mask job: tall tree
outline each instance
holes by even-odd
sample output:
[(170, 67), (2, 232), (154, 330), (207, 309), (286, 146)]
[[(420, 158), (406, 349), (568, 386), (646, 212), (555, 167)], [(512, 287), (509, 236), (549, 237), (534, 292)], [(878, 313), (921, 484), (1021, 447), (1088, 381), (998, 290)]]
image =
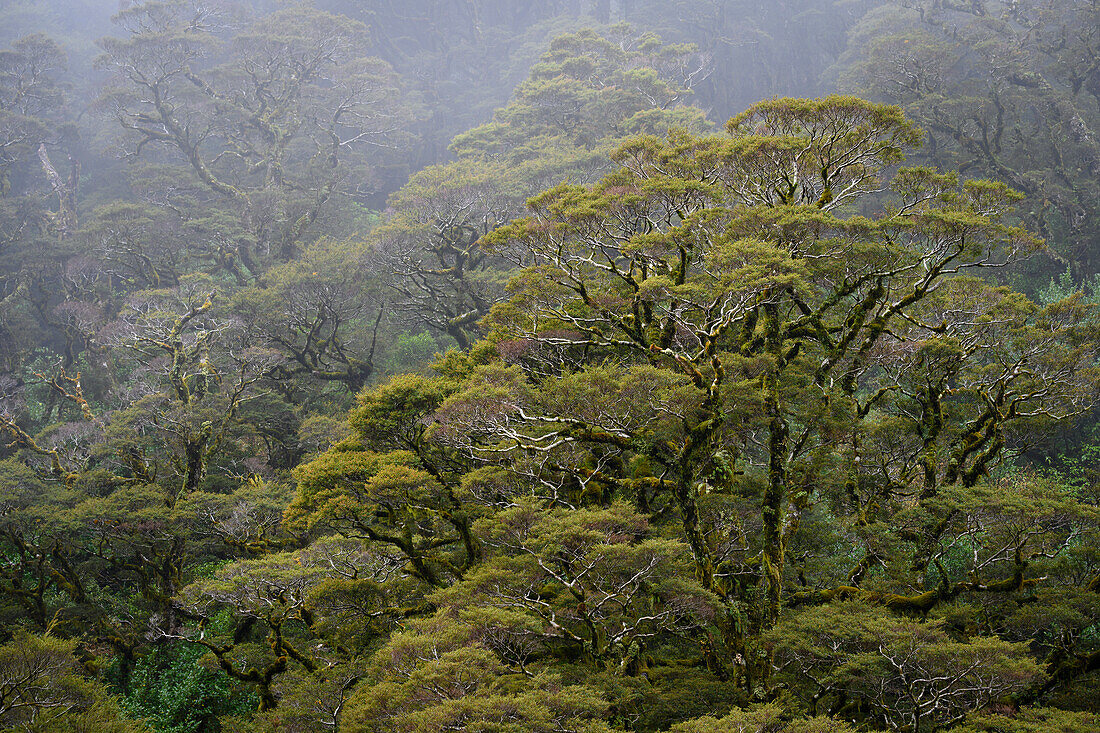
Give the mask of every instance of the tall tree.
[(245, 266), (254, 271), (252, 250), (284, 262), (293, 255), (337, 197), (356, 199), (363, 176), (364, 151), (393, 143), (399, 136), (405, 116), (394, 72), (383, 62), (367, 54), (365, 28), (349, 19), (298, 6), (263, 15), (186, 0), (137, 4), (115, 18), (125, 37), (104, 39), (101, 64), (113, 73), (114, 83), (105, 97), (138, 155), (155, 145), (181, 157), (200, 181), (236, 211), (252, 236), (250, 246), (237, 252)]
[(1032, 0), (1010, 3), (890, 3), (867, 15), (854, 30), (849, 50), (842, 62), (841, 87), (904, 106), (907, 113), (927, 130), (930, 144), (925, 154), (937, 165), (1003, 181), (1027, 195), (1018, 213), (1028, 226), (1046, 239), (1054, 254), (1071, 264), (1078, 279), (1097, 271), (1097, 176), (1100, 171), (1100, 143), (1097, 138), (1100, 60), (1096, 37), (1100, 14), (1095, 3)]
[(561, 180), (588, 181), (608, 168), (606, 155), (619, 139), (642, 132), (661, 134), (676, 126), (699, 132), (710, 127), (701, 110), (686, 104), (692, 85), (708, 72), (707, 61), (688, 45), (664, 45), (651, 33), (638, 34), (627, 26), (615, 26), (601, 34), (588, 29), (556, 38), (505, 107), (495, 111), (493, 120), (457, 136), (450, 146), (458, 161), (422, 170), (389, 199), (392, 213), (378, 234), (380, 260), (390, 272), (398, 306), (412, 324), (450, 337), (464, 350), (476, 339), (476, 324), (503, 295), (504, 274), (515, 262), (515, 253), (487, 253), (479, 243), (482, 237), (521, 213), (524, 199)]
[[(976, 566), (968, 581), (947, 582), (935, 549), (952, 538), (962, 499), (949, 492), (975, 487), (1037, 425), (1086, 409), (1096, 396), (1092, 310), (1072, 298), (1041, 310), (1019, 295), (964, 275), (1002, 266), (1039, 245), (1025, 232), (1002, 222), (1016, 195), (1000, 183), (967, 181), (921, 168), (892, 171), (905, 149), (919, 141), (919, 132), (898, 110), (848, 97), (762, 102), (729, 122), (727, 138), (699, 138), (683, 133), (632, 140), (614, 154), (622, 168), (593, 186), (561, 185), (531, 200), (532, 216), (490, 234), (489, 244), (522, 249), (535, 263), (511, 284), (512, 298), (494, 309), (488, 320), (495, 358), (480, 348), (471, 362), (444, 361), (440, 368), (459, 383), (398, 383), (364, 399), (364, 417), (405, 389), (416, 389), (423, 406), (404, 430), (365, 434), (365, 448), (379, 450), (396, 436), (410, 435), (399, 471), (386, 468), (387, 458), (344, 447), (310, 466), (301, 509), (351, 522), (369, 539), (387, 536), (434, 585), (464, 576), (472, 554), (456, 536), (425, 532), (421, 541), (402, 545), (411, 525), (424, 531), (427, 507), (447, 524), (462, 516), (455, 501), (491, 508), (528, 492), (549, 506), (572, 509), (625, 496), (644, 514), (677, 518), (678, 533), (690, 549), (697, 581), (727, 607), (715, 617), (715, 637), (696, 637), (710, 663), (751, 689), (766, 683), (773, 669), (758, 635), (778, 623), (787, 605), (856, 595), (871, 562), (916, 570), (891, 591), (866, 591), (901, 612), (922, 612), (967, 593), (1016, 591), (1028, 587), (1026, 549), (1014, 562)], [(830, 516), (858, 527), (878, 525), (913, 500), (924, 508), (900, 550), (884, 559), (872, 540), (844, 576), (792, 593), (788, 584), (810, 585), (806, 572), (789, 565), (808, 528)], [(391, 509), (358, 513), (365, 495)], [(1052, 525), (1050, 539), (1064, 552), (1067, 534)], [(465, 480), (453, 473), (459, 459), (474, 471)], [(340, 479), (344, 464), (364, 473)]]

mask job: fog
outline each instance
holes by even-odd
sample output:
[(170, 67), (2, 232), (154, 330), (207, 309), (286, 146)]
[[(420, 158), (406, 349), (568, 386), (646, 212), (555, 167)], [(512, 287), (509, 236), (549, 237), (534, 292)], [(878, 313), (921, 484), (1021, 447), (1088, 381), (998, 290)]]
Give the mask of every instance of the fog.
[[(666, 42), (693, 43), (707, 59), (708, 70), (696, 80), (694, 102), (721, 122), (758, 99), (774, 96), (814, 96), (828, 89), (824, 73), (844, 50), (847, 31), (873, 3), (811, 0), (793, 3), (715, 2), (665, 3), (640, 0), (580, 2), (438, 2), (431, 0), (404, 2), (351, 2), (344, 0), (319, 0), (314, 6), (365, 23), (372, 52), (392, 64), (415, 93), (422, 112), (415, 128), (421, 142), (413, 154), (414, 168), (444, 159), (451, 136), (489, 119), (493, 110), (504, 102), (554, 36), (577, 29), (627, 23), (638, 33), (655, 32)], [(4, 0), (0, 39), (4, 44), (31, 33), (46, 33), (59, 42), (73, 61), (72, 82), (95, 85), (92, 63), (98, 52), (96, 40), (119, 31), (110, 18), (133, 4), (128, 0)], [(228, 12), (270, 13), (288, 3), (211, 0), (203, 6)], [(81, 94), (94, 95), (91, 86)]]

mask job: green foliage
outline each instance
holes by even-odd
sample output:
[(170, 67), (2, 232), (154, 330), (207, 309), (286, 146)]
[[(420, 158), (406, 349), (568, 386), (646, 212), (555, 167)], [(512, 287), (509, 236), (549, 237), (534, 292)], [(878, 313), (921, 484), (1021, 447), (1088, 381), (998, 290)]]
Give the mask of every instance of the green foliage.
[(1047, 733), (1074, 733), (1095, 728), (1100, 722), (1094, 713), (1074, 712), (1052, 708), (1033, 708), (1009, 714), (986, 714), (976, 715), (964, 724), (950, 729), (954, 733)]
[(379, 250), (393, 275), (392, 287), (400, 296), (398, 306), (435, 333), (449, 336), (462, 350), (470, 349), (478, 322), (502, 297), (510, 259), (502, 252), (485, 250), (480, 239), (521, 213), (524, 199), (561, 180), (589, 180), (607, 167), (606, 153), (628, 134), (663, 134), (674, 127), (700, 132), (711, 128), (701, 110), (686, 105), (693, 68), (703, 63), (689, 46), (663, 44), (651, 33), (634, 38), (627, 27), (614, 27), (602, 34), (589, 29), (556, 38), (507, 105), (495, 112), (493, 121), (457, 136), (450, 146), (458, 161), (423, 169), (391, 197), (392, 215), (379, 233)]
[[(1064, 565), (1094, 531), (1098, 516), (1059, 486), (1029, 473), (990, 479), (1009, 441), (1092, 404), (1095, 339), (1091, 306), (1072, 296), (1040, 308), (1019, 294), (961, 273), (1030, 252), (1036, 240), (1002, 220), (1016, 195), (997, 182), (960, 181), (925, 168), (890, 170), (919, 133), (898, 111), (848, 97), (764, 102), (730, 123), (730, 139), (673, 134), (629, 140), (614, 155), (623, 168), (590, 187), (565, 183), (529, 200), (530, 217), (497, 229), (484, 240), (499, 251), (526, 251), (534, 263), (510, 283), (511, 298), (488, 317), (491, 347), (438, 358), (435, 377), (405, 376), (363, 393), (350, 421), (355, 435), (301, 468), (290, 521), (329, 528), (398, 553), (406, 573), (436, 588), (424, 598), (436, 614), (392, 636), (375, 663), (385, 665), (348, 703), (365, 721), (452, 714), (453, 697), (417, 709), (426, 682), (469, 672), (458, 684), (465, 696), (485, 688), (474, 670), (548, 675), (561, 668), (618, 700), (613, 718), (646, 727), (685, 721), (672, 710), (684, 673), (735, 689), (743, 702), (789, 690), (789, 704), (692, 724), (841, 730), (878, 721), (913, 733), (957, 722), (977, 709), (1015, 696), (1027, 700), (1090, 668), (1075, 655), (1091, 654), (1087, 633), (1046, 656), (1045, 671), (1023, 642), (1051, 637), (1036, 628), (1015, 636), (949, 611), (953, 604), (1025, 603), (1028, 594), (1091, 584), (1091, 560), (1067, 573)], [(856, 213), (883, 182), (896, 196), (872, 217)], [(1064, 596), (1062, 629), (1090, 626)]]
[(510, 673), (491, 647), (492, 640), (478, 641), (482, 632), (466, 623), (449, 618), (447, 614), (437, 614), (434, 618), (411, 626), (409, 630), (394, 635), (373, 661), (370, 673), (373, 685), (363, 686), (349, 701), (344, 724), (352, 731), (427, 731), (456, 727), (505, 733), (566, 731), (570, 733), (593, 733), (610, 730), (601, 720), (608, 703), (583, 685), (565, 685), (552, 674), (522, 675)]
[(80, 733), (142, 733), (148, 730), (142, 723), (123, 714), (118, 701), (108, 693), (104, 686), (86, 677), (77, 658), (77, 645), (75, 641), (66, 641), (46, 636), (39, 637), (18, 631), (12, 639), (0, 647), (0, 722), (6, 730), (36, 733), (65, 730)]
[[(450, 147), (459, 157), (500, 158), (516, 163), (547, 158), (530, 141), (546, 138), (579, 148), (597, 148), (604, 139), (645, 132), (661, 134), (671, 127), (682, 126), (698, 133), (710, 126), (697, 110), (679, 116), (660, 113), (672, 109), (688, 94), (687, 79), (674, 76), (690, 67), (692, 48), (685, 46), (662, 46), (656, 36), (648, 33), (627, 45), (589, 30), (556, 38), (524, 83), (517, 87), (513, 101), (494, 115), (494, 122), (457, 136)], [(612, 29), (610, 35), (627, 29)]]
[(989, 637), (975, 637), (962, 642), (952, 640), (940, 624), (899, 619), (879, 609), (850, 604), (832, 604), (800, 613), (777, 625), (769, 638), (799, 693), (813, 711), (836, 700), (831, 709), (844, 713), (848, 705), (865, 705), (894, 729), (916, 732), (928, 728), (937, 728), (960, 719), (970, 710), (980, 709), (1022, 690), (1040, 674), (1040, 665), (1028, 657), (1025, 647)]
[(409, 373), (418, 370), (423, 365), (431, 362), (433, 356), (441, 351), (440, 346), (432, 334), (426, 331), (413, 334), (406, 333), (397, 334), (393, 344), (388, 350), (387, 359), (384, 368), (385, 372), (389, 374)]
[(702, 733), (706, 732), (727, 733), (853, 733), (855, 729), (841, 721), (826, 717), (802, 718), (793, 717), (774, 704), (749, 710), (737, 711), (719, 719), (708, 716), (686, 723), (676, 725), (669, 729), (671, 733)]
[(208, 669), (199, 662), (205, 652), (200, 646), (189, 644), (174, 644), (156, 649), (137, 660), (126, 679), (118, 681), (123, 693), (122, 703), (131, 714), (147, 721), (157, 731), (167, 733), (199, 733), (218, 729), (218, 718), (254, 708), (256, 704), (255, 696), (241, 690), (225, 675)]
[(707, 626), (715, 612), (715, 601), (696, 584), (685, 580), (689, 550), (681, 541), (650, 538), (646, 520), (626, 504), (614, 504), (604, 510), (542, 511), (534, 502), (521, 502), (519, 506), (478, 522), (473, 529), (492, 557), (454, 586), (430, 597), (437, 606), (456, 608), (506, 608), (525, 617), (507, 619), (506, 624), (524, 627), (530, 644), (540, 635), (553, 654), (572, 659), (582, 658), (609, 670), (638, 672), (644, 648), (652, 639)]
[(1068, 269), (1059, 276), (1050, 280), (1049, 284), (1038, 292), (1038, 302), (1047, 305), (1071, 297), (1078, 293), (1083, 294), (1085, 302), (1095, 305), (1100, 297), (1100, 273), (1094, 274), (1090, 280), (1079, 287), (1074, 283), (1071, 270)]

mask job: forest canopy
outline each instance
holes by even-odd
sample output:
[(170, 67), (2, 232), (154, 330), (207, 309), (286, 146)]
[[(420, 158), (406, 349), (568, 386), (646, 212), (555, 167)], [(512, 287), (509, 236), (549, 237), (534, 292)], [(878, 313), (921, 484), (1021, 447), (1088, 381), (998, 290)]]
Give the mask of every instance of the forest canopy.
[(390, 3), (153, 0), (115, 3), (8, 0), (0, 15), (0, 730), (31, 731), (594, 733), (604, 731), (1011, 733), (1100, 730), (1100, 480), (1096, 405), (1100, 392), (1100, 245), (1096, 238), (1100, 10), (1088, 1), (803, 0), (771, 5), (721, 0)]

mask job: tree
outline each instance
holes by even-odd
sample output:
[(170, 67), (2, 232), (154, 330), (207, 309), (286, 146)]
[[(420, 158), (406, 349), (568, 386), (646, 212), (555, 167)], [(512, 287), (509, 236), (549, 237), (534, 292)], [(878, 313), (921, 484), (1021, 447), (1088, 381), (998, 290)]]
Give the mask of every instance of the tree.
[(85, 733), (100, 731), (107, 733), (137, 733), (148, 730), (144, 725), (123, 715), (116, 700), (110, 696), (102, 685), (82, 676), (76, 653), (76, 643), (48, 637), (35, 637), (22, 632), (0, 647), (0, 721), (8, 730), (33, 732), (65, 729)]
[[(335, 728), (351, 690), (364, 672), (356, 654), (401, 616), (390, 611), (411, 591), (415, 600), (416, 585), (405, 589), (399, 579), (400, 558), (368, 547), (358, 541), (324, 537), (301, 551), (268, 554), (259, 558), (239, 561), (220, 567), (212, 577), (195, 581), (180, 593), (180, 604), (200, 622), (188, 638), (210, 651), (220, 669), (236, 681), (254, 687), (259, 698), (259, 711), (273, 710), (286, 698), (279, 718), (289, 725), (291, 719), (327, 720), (327, 726)], [(222, 613), (228, 611), (230, 623), (225, 623)]]
[(1054, 731), (1058, 733), (1069, 733), (1080, 730), (1085, 730), (1098, 723), (1095, 714), (1084, 712), (1073, 712), (1049, 708), (1022, 710), (1016, 715), (988, 714), (975, 715), (964, 724), (951, 729), (955, 733), (1027, 733), (1043, 731)]
[[(409, 375), (359, 395), (359, 406), (353, 411), (352, 424), (356, 433), (297, 469), (297, 492), (286, 512), (287, 525), (293, 530), (335, 531), (349, 537), (373, 541), (400, 552), (407, 560), (410, 574), (431, 586), (444, 587), (478, 562), (480, 551), (471, 526), (481, 507), (467, 504), (463, 488), (464, 466), (425, 436), (424, 418), (456, 387), (449, 374), (428, 379)], [(461, 370), (464, 359), (456, 359)]]
[[(661, 731), (1028, 730), (1090, 728), (1100, 667), (1100, 517), (1090, 460), (1035, 461), (1041, 449), (1097, 401), (1100, 299), (1084, 258), (1048, 286), (1016, 264), (1050, 244), (1087, 251), (1096, 41), (1089, 2), (913, 2), (802, 0), (765, 6), (710, 0), (549, 0), (545, 2), (154, 0), (124, 3), (95, 75), (107, 85), (89, 107), (90, 1), (28, 0), (0, 9), (5, 44), (36, 27), (65, 35), (25, 37), (0, 53), (0, 728), (131, 730), (130, 714), (157, 728), (265, 733), (326, 730)], [(842, 96), (755, 104), (717, 133), (693, 99), (718, 113), (763, 89), (809, 91), (833, 78), (908, 110)], [(412, 106), (434, 115), (415, 151), (399, 151)], [(847, 28), (869, 8), (846, 57), (829, 73)], [(621, 17), (658, 25), (672, 43), (612, 22)], [(475, 121), (442, 162), (439, 143)], [(373, 211), (419, 161), (433, 161)]]
[(526, 502), (479, 522), (474, 530), (494, 555), (448, 590), (433, 595), (435, 604), (456, 608), (476, 608), (523, 614), (528, 620), (509, 620), (519, 644), (527, 643), (529, 655), (539, 656), (529, 645), (539, 643), (560, 657), (588, 660), (594, 666), (619, 672), (644, 667), (645, 647), (692, 633), (708, 625), (715, 611), (713, 600), (695, 584), (683, 580), (688, 551), (681, 541), (650, 538), (646, 521), (626, 504), (616, 504), (605, 510), (543, 511), (535, 502)]
[(845, 723), (826, 717), (817, 717), (810, 719), (791, 719), (779, 706), (769, 705), (750, 710), (737, 711), (720, 719), (709, 716), (673, 726), (670, 730), (674, 733), (702, 733), (706, 732), (721, 733), (731, 732), (742, 733), (820, 733), (847, 733), (853, 729)]
[[(215, 313), (216, 290), (204, 287), (209, 284), (201, 278), (183, 283), (179, 289), (134, 293), (118, 319), (100, 332), (101, 341), (118, 349), (137, 375), (151, 377), (134, 385), (139, 396), (104, 425), (124, 430), (123, 445), (114, 447), (125, 467), (138, 481), (154, 483), (163, 468), (178, 477), (174, 483), (162, 476), (170, 503), (201, 488), (211, 462), (225, 447), (235, 429), (239, 427), (238, 412), (242, 404), (257, 396), (260, 380), (281, 357), (261, 348), (242, 348), (229, 335), (238, 324)], [(156, 367), (163, 367), (164, 381), (153, 377)]]
[[(39, 166), (53, 194), (58, 210), (49, 217), (61, 238), (71, 235), (77, 226), (76, 191), (80, 170), (79, 163), (69, 154), (70, 169), (67, 176), (62, 176), (53, 165), (47, 147), (61, 143), (73, 135), (73, 130), (64, 126), (63, 116), (65, 104), (63, 76), (66, 70), (66, 55), (55, 42), (43, 35), (31, 35), (13, 42), (11, 49), (0, 52), (0, 124), (0, 188), (6, 196), (12, 189), (25, 191), (34, 189), (24, 177), (30, 173), (24, 165)], [(8, 232), (17, 232), (20, 227), (16, 227)]]
[(518, 211), (517, 192), (508, 192), (503, 184), (508, 175), (505, 167), (486, 161), (466, 160), (447, 165), (432, 167), (418, 173), (389, 200), (394, 212), (379, 233), (378, 259), (390, 274), (387, 285), (397, 296), (397, 304), (408, 321), (451, 337), (461, 350), (470, 348), (477, 322), (502, 295), (500, 271), (507, 268), (506, 261), (493, 257), (479, 246), (481, 237), (511, 219)]
[(199, 661), (204, 651), (199, 645), (181, 645), (172, 646), (162, 645), (154, 648), (137, 660), (131, 673), (124, 679), (118, 680), (123, 693), (123, 705), (133, 715), (138, 715), (150, 724), (154, 730), (181, 731), (199, 731), (219, 728), (221, 719), (235, 712), (247, 711), (256, 706), (255, 696), (241, 690), (227, 677), (205, 668)]
[(699, 109), (683, 104), (696, 80), (707, 72), (706, 60), (696, 56), (691, 45), (664, 45), (652, 32), (635, 35), (627, 25), (610, 28), (605, 36), (588, 29), (556, 38), (524, 83), (517, 88), (511, 103), (495, 113), (493, 121), (457, 136), (450, 147), (456, 154), (517, 162), (534, 159), (548, 142), (566, 143), (572, 147), (593, 150), (606, 141), (639, 132), (661, 132), (677, 125), (693, 129), (709, 127)]
[(238, 242), (236, 255), (253, 276), (257, 274), (251, 249), (285, 262), (309, 239), (336, 198), (359, 195), (349, 184), (349, 171), (361, 163), (360, 151), (396, 138), (404, 117), (394, 75), (385, 63), (365, 53), (366, 28), (345, 18), (298, 6), (261, 16), (235, 18), (231, 10), (186, 0), (139, 4), (118, 14), (116, 21), (128, 37), (104, 39), (101, 64), (112, 72), (116, 81), (106, 99), (139, 154), (150, 146), (168, 149), (183, 158), (199, 181), (233, 208), (250, 234), (250, 242)]
[(675, 126), (701, 131), (710, 127), (701, 110), (686, 104), (692, 84), (706, 72), (706, 63), (687, 45), (664, 45), (652, 34), (635, 34), (627, 26), (615, 26), (601, 35), (589, 29), (555, 38), (508, 105), (496, 111), (493, 120), (456, 137), (450, 146), (458, 161), (421, 170), (390, 198), (392, 213), (378, 235), (379, 258), (391, 275), (389, 285), (396, 295), (396, 305), (413, 324), (450, 337), (462, 349), (468, 349), (476, 337), (476, 324), (503, 295), (504, 274), (517, 262), (515, 253), (487, 252), (480, 245), (483, 236), (521, 214), (523, 201), (543, 188), (565, 180), (589, 181), (607, 167), (606, 153), (624, 136), (641, 132), (663, 133)]
[[(58, 289), (60, 274), (56, 258), (80, 225), (77, 198), (81, 169), (80, 135), (72, 122), (66, 54), (58, 44), (42, 34), (33, 34), (14, 41), (10, 48), (0, 49), (0, 346), (4, 367), (16, 374), (27, 365), (31, 351), (56, 339), (52, 327), (64, 332), (63, 318), (54, 318), (51, 309), (59, 301), (51, 294)], [(66, 157), (68, 165), (58, 170), (59, 153)]]
[(887, 729), (916, 732), (959, 723), (970, 713), (1025, 687), (1039, 672), (1039, 665), (1027, 657), (1025, 648), (996, 638), (976, 637), (961, 643), (950, 638), (940, 623), (924, 623), (891, 617), (889, 610), (840, 603), (793, 616), (776, 627), (769, 640), (777, 647), (777, 660), (796, 681), (798, 693), (804, 696), (811, 710), (844, 716), (850, 706), (869, 705)]
[(713, 111), (712, 119), (726, 119), (760, 99), (772, 96), (815, 96), (832, 91), (826, 71), (845, 50), (849, 29), (880, 2), (839, 3), (828, 0), (804, 0), (770, 5), (732, 0), (680, 0), (670, 3), (647, 0), (627, 0), (616, 4), (617, 18), (644, 28), (658, 29), (667, 39), (694, 43), (708, 59), (712, 73), (699, 80), (696, 91), (700, 106)]
[(610, 730), (601, 719), (608, 704), (595, 692), (580, 685), (569, 685), (549, 674), (525, 675), (499, 659), (490, 646), (480, 642), (478, 627), (462, 620), (454, 620), (442, 614), (410, 625), (407, 630), (394, 635), (372, 661), (370, 673), (372, 685), (361, 687), (349, 702), (343, 724), (349, 730), (367, 732), (390, 730), (408, 731), (473, 728), (485, 730), (582, 733)]
[(265, 373), (291, 401), (297, 401), (304, 382), (337, 383), (353, 394), (363, 388), (375, 371), (379, 329), (385, 310), (379, 285), (371, 276), (371, 252), (360, 243), (323, 240), (308, 246), (298, 259), (267, 271), (263, 286), (254, 286), (238, 293), (233, 304), (233, 312), (246, 321), (246, 327), (256, 332), (258, 345), (283, 353), (284, 359)]
[(930, 144), (926, 154), (936, 164), (1002, 180), (1026, 195), (1019, 214), (1029, 227), (1046, 238), (1054, 253), (1071, 264), (1079, 279), (1096, 271), (1095, 182), (1100, 166), (1100, 149), (1097, 142), (1097, 60), (1096, 27), (1100, 18), (1095, 3), (1034, 1), (1007, 4), (975, 3), (913, 3), (909, 9), (888, 4), (867, 15), (854, 30), (851, 47), (842, 63), (842, 88), (904, 106), (907, 113), (927, 130)]
[[(512, 299), (490, 315), (491, 338), (504, 362), (479, 368), (432, 414), (433, 438), (477, 465), (496, 465), (556, 504), (628, 495), (642, 511), (675, 514), (692, 553), (698, 580), (731, 608), (722, 621), (723, 658), (751, 689), (768, 675), (768, 665), (756, 666), (751, 638), (781, 617), (792, 544), (813, 512), (859, 520), (861, 511), (886, 518), (911, 496), (929, 503), (948, 486), (973, 487), (987, 474), (1015, 433), (1041, 417), (1057, 418), (1088, 407), (1094, 396), (1090, 312), (1071, 301), (1041, 310), (1003, 289), (959, 277), (971, 269), (996, 268), (1037, 246), (1026, 233), (1001, 222), (1014, 195), (1001, 184), (958, 180), (926, 169), (904, 169), (879, 182), (920, 134), (897, 110), (844, 96), (818, 100), (775, 100), (754, 106), (728, 123), (730, 138), (643, 137), (622, 146), (614, 157), (623, 167), (594, 186), (561, 185), (531, 200), (532, 216), (489, 235), (488, 243), (524, 249), (536, 263), (512, 284)], [(935, 373), (939, 391), (898, 384), (890, 353), (913, 355)], [(951, 296), (965, 290), (972, 295), (973, 318), (950, 315)], [(763, 517), (757, 540), (743, 526), (746, 510)], [(1048, 349), (1045, 333), (1057, 333), (1066, 350)], [(949, 359), (930, 358), (938, 343), (954, 350)], [(548, 492), (553, 486), (584, 488), (580, 496)], [(930, 569), (922, 582), (934, 586), (939, 576)], [(738, 509), (738, 494), (755, 507)], [(891, 192), (873, 206), (871, 194)]]

